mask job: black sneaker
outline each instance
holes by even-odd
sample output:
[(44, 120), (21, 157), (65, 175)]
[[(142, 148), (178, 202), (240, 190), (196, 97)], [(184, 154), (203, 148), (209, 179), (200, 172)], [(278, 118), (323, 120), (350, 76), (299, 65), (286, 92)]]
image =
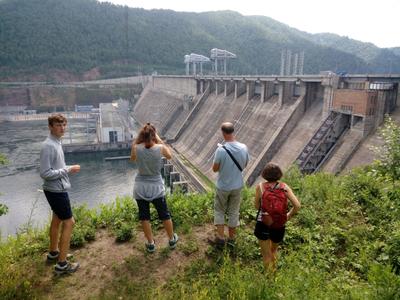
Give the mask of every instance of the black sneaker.
[(174, 232), (173, 239), (169, 241), (169, 247), (171, 250), (176, 248), (177, 244), (177, 243), (179, 239), (178, 235), (175, 233)]
[(148, 253), (152, 253), (155, 252), (156, 248), (155, 242), (151, 243), (153, 244), (147, 243), (145, 243), (146, 250)]
[(208, 244), (218, 249), (223, 249), (225, 245), (225, 240), (223, 239), (221, 239), (217, 237), (214, 239), (210, 239), (210, 238), (207, 240)]
[(235, 248), (236, 244), (235, 239), (228, 239), (226, 243), (228, 247), (232, 249)]
[[(58, 251), (54, 254), (53, 254), (50, 252), (47, 253), (46, 257), (47, 261), (52, 262), (57, 260), (59, 256), (59, 251)], [(68, 253), (66, 257), (67, 259), (68, 260), (72, 258), (73, 258), (73, 254)]]
[(55, 266), (55, 273), (58, 275), (66, 274), (70, 274), (76, 272), (80, 265), (78, 264), (80, 263), (75, 263), (67, 262), (67, 264), (63, 266), (61, 266), (57, 263)]

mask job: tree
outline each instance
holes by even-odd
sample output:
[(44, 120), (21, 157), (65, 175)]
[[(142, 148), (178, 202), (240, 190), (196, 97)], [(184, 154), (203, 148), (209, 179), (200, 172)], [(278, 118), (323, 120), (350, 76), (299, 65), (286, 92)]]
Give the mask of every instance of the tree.
[[(8, 207), (5, 205), (0, 203), (0, 216), (1, 216), (7, 213), (8, 211)], [(6, 157), (2, 154), (0, 152), (0, 165), (3, 165), (7, 163), (7, 161)]]
[(389, 116), (387, 116), (382, 130), (381, 130), (380, 134), (383, 139), (384, 143), (381, 147), (374, 148), (379, 157), (378, 163), (379, 169), (382, 173), (391, 177), (393, 181), (400, 179), (400, 126), (395, 123)]

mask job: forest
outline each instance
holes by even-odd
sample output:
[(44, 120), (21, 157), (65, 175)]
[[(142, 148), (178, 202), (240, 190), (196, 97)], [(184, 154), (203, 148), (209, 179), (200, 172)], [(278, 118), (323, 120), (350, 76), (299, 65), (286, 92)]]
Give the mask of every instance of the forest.
[[(147, 10), (98, 2), (93, 0), (0, 0), (0, 76), (3, 81), (12, 80), (29, 80), (40, 75), (47, 75), (48, 80), (54, 79), (57, 72), (72, 74), (74, 79), (82, 79), (84, 74), (95, 69), (98, 78), (106, 78), (144, 74), (184, 74), (185, 68), (183, 61), (185, 54), (195, 53), (208, 56), (212, 48), (225, 49), (238, 55), (237, 59), (229, 61), (228, 72), (234, 74), (276, 74), (280, 72), (281, 51), (287, 49), (295, 53), (305, 52), (304, 74), (314, 74), (327, 70), (350, 73), (400, 73), (400, 56), (398, 48), (382, 49), (368, 43), (364, 43), (332, 34), (309, 34), (290, 27), (265, 16), (245, 16), (233, 11), (224, 11), (197, 13), (177, 12), (170, 10)], [(206, 70), (212, 71), (209, 65)]]

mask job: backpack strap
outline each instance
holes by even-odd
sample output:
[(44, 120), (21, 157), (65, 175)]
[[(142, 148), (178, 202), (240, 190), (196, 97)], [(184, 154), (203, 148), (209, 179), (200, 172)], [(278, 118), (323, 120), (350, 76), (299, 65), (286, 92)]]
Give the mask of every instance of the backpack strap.
[(261, 208), (262, 202), (262, 198), (264, 191), (263, 187), (263, 183), (261, 181), (259, 184), (261, 194), (260, 195), (260, 210)]
[(261, 181), (259, 184), (260, 190), (261, 194), (260, 192), (260, 197), (259, 202), (260, 202), (258, 211), (256, 216), (256, 220), (258, 220), (258, 218), (261, 212), (262, 200), (263, 192), (264, 192), (263, 188), (263, 184)]
[(229, 150), (223, 145), (222, 144), (222, 148), (224, 148), (227, 153), (235, 164), (240, 171), (241, 172), (243, 171), (242, 167), (240, 165)]

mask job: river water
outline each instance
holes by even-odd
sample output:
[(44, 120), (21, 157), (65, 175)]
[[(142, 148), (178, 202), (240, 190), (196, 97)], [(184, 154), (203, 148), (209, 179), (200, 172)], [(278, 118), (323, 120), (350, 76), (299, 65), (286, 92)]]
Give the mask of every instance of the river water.
[[(0, 122), (0, 153), (5, 154), (9, 162), (6, 166), (0, 166), (0, 203), (6, 204), (9, 209), (8, 213), (0, 217), (0, 226), (1, 236), (14, 235), (29, 222), (33, 227), (41, 227), (49, 221), (51, 216), (51, 211), (44, 195), (41, 190), (42, 180), (39, 175), (39, 156), (41, 144), (48, 135), (47, 119), (46, 121)], [(88, 207), (96, 207), (102, 203), (110, 203), (120, 196), (132, 195), (134, 177), (136, 173), (136, 166), (127, 160), (111, 161), (105, 161), (103, 157), (110, 156), (128, 155), (128, 152), (111, 152), (107, 153), (76, 154), (66, 155), (66, 164), (81, 164), (81, 172), (70, 176), (72, 188), (69, 192), (72, 205), (87, 204)], [(63, 143), (76, 142), (82, 142), (94, 140), (94, 134), (86, 134), (87, 129), (85, 120), (69, 120), (67, 131)]]

